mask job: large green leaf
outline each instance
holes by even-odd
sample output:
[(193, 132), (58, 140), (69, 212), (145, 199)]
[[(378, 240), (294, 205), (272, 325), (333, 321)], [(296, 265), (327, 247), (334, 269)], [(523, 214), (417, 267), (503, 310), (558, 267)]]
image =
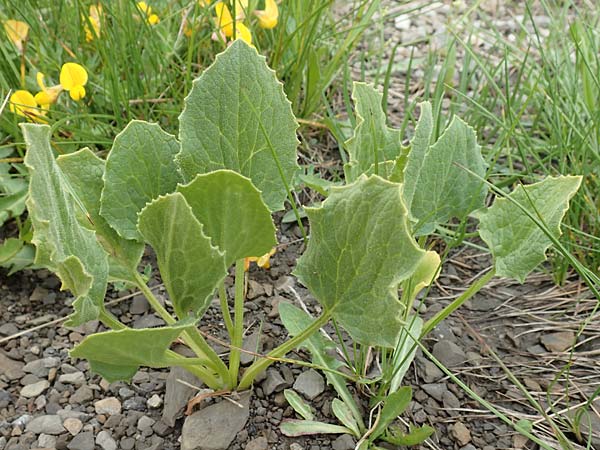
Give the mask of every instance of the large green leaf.
[(367, 345), (395, 346), (398, 333), (402, 324), (400, 315), (401, 306), (397, 296), (397, 289), (399, 282), (411, 275), (425, 252), (418, 247), (408, 230), (407, 212), (401, 197), (401, 186), (374, 175), (368, 178), (362, 175), (355, 183), (339, 188), (332, 188), (330, 195), (319, 208), (305, 208), (310, 219), (311, 235), (306, 252), (299, 260), (295, 272), (302, 283), (306, 285), (327, 311), (341, 323), (355, 340)]
[[(550, 237), (545, 234), (527, 214), (507, 198), (497, 198), (492, 207), (478, 213), (480, 222), (479, 231), (481, 237), (489, 247), (494, 257), (496, 275), (514, 278), (523, 283), (528, 274), (540, 263), (545, 260), (545, 252), (552, 243)], [(538, 217), (546, 226), (556, 239), (561, 235), (560, 224), (569, 206), (569, 201), (579, 188), (581, 181), (581, 176), (562, 176), (558, 177), (549, 177), (540, 182), (526, 186), (519, 185), (508, 197), (526, 208), (534, 217)]]
[(184, 186), (179, 186), (177, 190), (182, 193), (199, 222), (203, 224), (205, 233), (212, 239), (212, 243), (225, 253), (227, 267), (240, 258), (255, 256), (261, 256), (269, 252), (276, 243), (275, 231), (270, 212), (264, 203), (259, 192), (248, 178), (229, 170), (220, 170), (211, 173), (199, 175), (190, 183)]
[(132, 280), (132, 273), (136, 270), (142, 255), (144, 247), (142, 243), (132, 240), (123, 239), (108, 223), (100, 213), (100, 203), (102, 190), (104, 186), (105, 161), (99, 158), (86, 148), (79, 151), (58, 157), (57, 161), (58, 165), (68, 180), (74, 194), (78, 199), (81, 207), (85, 208), (86, 218), (96, 232), (96, 236), (109, 255), (110, 275), (114, 278)]
[(137, 216), (147, 203), (161, 195), (174, 191), (180, 178), (174, 159), (180, 148), (175, 137), (163, 131), (158, 125), (134, 120), (116, 137), (112, 148), (107, 158), (104, 178), (105, 184), (102, 192), (100, 213), (122, 238), (141, 240), (137, 227)]
[(384, 401), (384, 405), (379, 415), (377, 423), (370, 436), (370, 440), (373, 441), (383, 434), (388, 427), (398, 416), (404, 412), (409, 405), (412, 398), (412, 390), (410, 386), (402, 387), (397, 391), (388, 395)]
[(404, 186), (403, 195), (412, 219), (418, 222), (415, 228), (417, 234), (430, 234), (436, 225), (444, 223), (454, 217), (462, 220), (471, 212), (483, 206), (488, 187), (479, 179), (468, 172), (467, 169), (482, 178), (486, 175), (486, 164), (481, 155), (480, 147), (477, 143), (475, 131), (458, 117), (454, 117), (450, 125), (435, 143), (431, 145), (431, 139), (433, 123), (430, 103), (422, 103), (421, 108), (421, 116), (411, 143), (404, 172)]
[(182, 319), (188, 316), (189, 312), (198, 317), (206, 311), (212, 299), (212, 295), (217, 285), (227, 274), (224, 254), (211, 244), (211, 239), (205, 235), (202, 224), (195, 217), (183, 194), (177, 192), (158, 198), (144, 208), (139, 216), (139, 230), (145, 239), (155, 250), (162, 279), (168, 291), (176, 313)]
[(169, 346), (182, 332), (191, 327), (188, 323), (166, 327), (147, 329), (128, 329), (116, 330), (93, 334), (87, 337), (69, 353), (72, 358), (83, 358), (89, 361), (91, 369), (110, 382), (122, 380), (129, 381), (141, 365), (155, 368), (166, 367), (176, 364), (177, 360), (169, 354)]
[(294, 175), (298, 168), (296, 161), (296, 149), (298, 142), (296, 135), (297, 123), (292, 113), (290, 102), (286, 99), (282, 85), (257, 51), (238, 39), (224, 52), (217, 56), (216, 60), (194, 83), (180, 118), (180, 129), (181, 153), (176, 157), (186, 181), (190, 181), (199, 173), (204, 173), (220, 169), (230, 169), (247, 176), (262, 193), (264, 201), (272, 211), (281, 210), (287, 194), (286, 185), (291, 186)]
[(77, 299), (73, 304), (75, 311), (67, 324), (75, 326), (97, 318), (103, 304), (107, 284), (108, 270), (107, 255), (96, 239), (94, 232), (81, 226), (75, 215), (74, 199), (71, 193), (71, 188), (55, 161), (50, 145), (51, 128), (44, 125), (22, 124), (23, 133), (27, 144), (25, 163), (30, 172), (29, 198), (27, 202), (28, 209), (34, 228), (32, 243), (36, 245), (36, 258), (35, 263), (46, 266), (57, 273), (63, 284), (63, 288), (69, 289)]
[(382, 163), (389, 161), (393, 168), (394, 161), (402, 152), (400, 131), (389, 128), (386, 124), (386, 116), (382, 106), (382, 95), (371, 85), (355, 81), (353, 88), (352, 96), (355, 104), (356, 116), (356, 125), (353, 136), (344, 144), (349, 156), (349, 162), (344, 166), (345, 178), (348, 183), (352, 182), (363, 173), (369, 175), (373, 173), (386, 177), (379, 170), (383, 171)]

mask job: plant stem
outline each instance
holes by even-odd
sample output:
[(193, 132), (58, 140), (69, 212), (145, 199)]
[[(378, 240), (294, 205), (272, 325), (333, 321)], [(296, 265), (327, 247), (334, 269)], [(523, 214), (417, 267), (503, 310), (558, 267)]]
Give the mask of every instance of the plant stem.
[(229, 362), (229, 371), (231, 382), (236, 384), (238, 379), (240, 359), (240, 348), (242, 347), (243, 329), (243, 309), (245, 293), (245, 274), (244, 259), (240, 259), (236, 261), (235, 270), (235, 287), (234, 310), (234, 315), (233, 334), (231, 340), (232, 347), (230, 351)]
[[(215, 352), (206, 342), (196, 329), (195, 334), (188, 331), (183, 331), (182, 338), (184, 341), (196, 354), (199, 358), (205, 361), (205, 364), (218, 373), (221, 378), (221, 385), (217, 386), (221, 389), (223, 384), (229, 385), (229, 377), (227, 369), (225, 365)], [(134, 277), (138, 287), (147, 299), (150, 304), (154, 309), (168, 325), (172, 325), (176, 323), (176, 319), (163, 307), (148, 287), (139, 273), (135, 272)]]
[(483, 288), (495, 275), (495, 268), (492, 268), (489, 272), (482, 276), (478, 281), (473, 284), (462, 294), (451, 303), (425, 323), (420, 335), (421, 339), (432, 330), (443, 320)]
[(128, 328), (124, 324), (119, 321), (113, 314), (107, 311), (103, 305), (99, 315), (99, 319), (105, 326), (114, 330), (118, 330)]
[(227, 294), (225, 289), (225, 285), (224, 280), (219, 286), (218, 291), (220, 302), (220, 304), (224, 320), (230, 339), (233, 337), (234, 331), (234, 326), (231, 317), (227, 300)]
[(325, 312), (320, 316), (308, 327), (303, 331), (289, 340), (285, 342), (268, 353), (266, 357), (260, 359), (251, 365), (245, 372), (238, 386), (238, 390), (242, 391), (249, 388), (256, 376), (268, 368), (275, 360), (269, 358), (278, 358), (283, 356), (301, 344), (305, 340), (327, 323), (331, 317), (331, 312)]
[[(173, 359), (173, 364), (184, 368), (201, 380), (211, 389), (218, 390), (222, 388), (222, 382), (208, 369), (202, 365), (199, 360), (197, 364), (193, 358), (188, 362), (184, 360), (188, 359), (171, 350), (167, 350), (167, 355)], [(195, 363), (191, 365), (188, 363)]]

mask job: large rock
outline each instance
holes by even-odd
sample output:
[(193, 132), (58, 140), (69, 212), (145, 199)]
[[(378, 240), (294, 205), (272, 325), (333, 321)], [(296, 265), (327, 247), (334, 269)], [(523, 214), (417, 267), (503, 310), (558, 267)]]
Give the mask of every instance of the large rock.
[(325, 387), (324, 379), (319, 373), (312, 369), (309, 369), (299, 375), (294, 384), (293, 388), (307, 399), (312, 400), (318, 396), (324, 391)]
[(46, 390), (50, 385), (47, 380), (41, 380), (39, 381), (25, 386), (21, 389), (20, 394), (23, 397), (28, 398), (32, 398), (36, 397)]
[(7, 357), (1, 350), (0, 353), (0, 368), (2, 368), (0, 374), (7, 378), (9, 381), (13, 380), (18, 379), (24, 376), (23, 363), (19, 362)]
[(447, 340), (437, 342), (434, 346), (431, 354), (447, 368), (457, 367), (463, 365), (467, 359), (466, 355), (462, 349), (455, 343)]
[(243, 407), (241, 407), (229, 401), (222, 399), (219, 403), (211, 405), (189, 416), (184, 423), (182, 433), (181, 450), (226, 450), (234, 440), (238, 432), (244, 428), (249, 416), (249, 409), (250, 391), (242, 394), (237, 402)]
[(63, 433), (65, 430), (62, 423), (60, 416), (56, 415), (43, 415), (33, 419), (27, 424), (26, 429), (27, 432), (31, 432), (35, 434), (40, 434), (57, 435)]
[(200, 388), (203, 384), (199, 379), (181, 367), (173, 367), (167, 377), (163, 411), (162, 417), (162, 421), (170, 427), (174, 426), (177, 418), (183, 411), (188, 402), (197, 391), (191, 387), (178, 381), (180, 380)]

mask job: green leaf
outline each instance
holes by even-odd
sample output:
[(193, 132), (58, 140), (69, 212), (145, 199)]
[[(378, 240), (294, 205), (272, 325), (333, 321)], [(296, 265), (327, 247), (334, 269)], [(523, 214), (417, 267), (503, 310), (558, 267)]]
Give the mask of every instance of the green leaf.
[(526, 277), (537, 265), (545, 260), (545, 252), (553, 242), (536, 224), (527, 214), (515, 205), (513, 201), (519, 203), (531, 214), (542, 221), (556, 239), (561, 235), (560, 224), (569, 206), (569, 201), (577, 191), (581, 182), (581, 176), (562, 176), (558, 177), (549, 177), (540, 182), (526, 186), (519, 185), (507, 198), (497, 198), (492, 207), (476, 214), (480, 221), (479, 234), (489, 247), (494, 257), (497, 275), (516, 279), (523, 283)]
[(22, 240), (15, 238), (6, 238), (0, 246), (0, 265), (3, 265), (7, 263), (18, 254), (18, 253), (23, 247), (24, 243)]
[(281, 210), (287, 195), (286, 185), (291, 186), (294, 175), (298, 169), (296, 161), (296, 150), (298, 143), (296, 132), (298, 125), (292, 113), (290, 102), (286, 99), (282, 85), (257, 51), (239, 39), (230, 45), (227, 50), (216, 57), (216, 61), (194, 82), (192, 89), (185, 101), (185, 107), (180, 117), (180, 130), (181, 152), (176, 156), (185, 181), (190, 181), (199, 173), (205, 173), (220, 169), (230, 169), (247, 176), (262, 193), (263, 199), (271, 211)]
[(337, 398), (334, 398), (331, 405), (332, 410), (337, 419), (346, 427), (351, 430), (353, 435), (358, 438), (359, 438), (361, 434), (360, 430), (359, 425), (356, 421), (353, 416), (352, 410), (341, 400)]
[[(35, 250), (34, 246), (27, 244), (21, 246), (19, 250), (15, 254), (11, 254), (9, 259), (5, 259), (10, 252), (6, 252), (3, 248), (0, 248), (0, 266), (9, 269), (8, 276), (9, 276), (27, 267), (32, 268), (35, 257)], [(11, 238), (4, 242), (12, 240)], [(15, 244), (9, 244), (11, 247)]]
[(286, 399), (288, 403), (294, 410), (297, 413), (305, 419), (310, 421), (314, 420), (314, 415), (312, 409), (294, 390), (290, 389), (285, 389), (283, 392)]
[(383, 438), (386, 441), (392, 444), (400, 446), (412, 446), (420, 444), (430, 437), (436, 431), (428, 425), (424, 425), (420, 427), (411, 427), (409, 433), (403, 433), (399, 430), (394, 430), (386, 434)]
[(412, 337), (419, 339), (423, 326), (423, 320), (417, 316), (407, 318), (407, 326), (402, 329), (394, 352), (392, 369), (393, 375), (390, 385), (389, 392), (396, 392), (400, 386), (404, 377), (416, 355), (417, 345)]
[(412, 389), (407, 386), (401, 388), (397, 391), (388, 395), (384, 401), (384, 405), (380, 412), (378, 421), (370, 436), (370, 440), (373, 441), (383, 434), (391, 423), (401, 414), (406, 410), (412, 398)]
[(21, 216), (25, 210), (28, 191), (26, 184), (21, 190), (14, 193), (7, 194), (3, 196), (0, 196), (0, 225), (2, 225), (8, 218)]
[(105, 180), (104, 188), (102, 192), (100, 213), (122, 238), (141, 240), (137, 227), (137, 216), (147, 203), (161, 195), (173, 192), (181, 179), (174, 158), (181, 148), (175, 137), (165, 132), (156, 124), (133, 120), (116, 138), (106, 161)]
[(211, 173), (199, 175), (190, 183), (184, 186), (178, 186), (177, 190), (182, 193), (198, 221), (203, 224), (205, 233), (212, 239), (212, 243), (225, 253), (227, 268), (237, 260), (246, 257), (261, 256), (267, 253), (277, 244), (274, 227), (269, 209), (265, 205), (258, 190), (254, 187), (249, 179), (235, 172), (227, 170), (220, 170)]
[(430, 144), (433, 124), (430, 103), (425, 103), (421, 105), (422, 111), (407, 159), (404, 175), (404, 186), (403, 195), (413, 220), (418, 222), (415, 228), (417, 234), (430, 234), (436, 225), (444, 223), (453, 217), (462, 220), (471, 212), (483, 206), (487, 192), (487, 187), (484, 182), (467, 172), (466, 168), (482, 178), (485, 177), (487, 165), (481, 155), (480, 147), (477, 143), (475, 131), (456, 116), (434, 145)]
[(59, 166), (72, 188), (72, 192), (79, 201), (79, 205), (85, 209), (86, 219), (96, 232), (96, 236), (109, 256), (110, 274), (113, 279), (118, 279), (132, 281), (132, 273), (136, 271), (144, 249), (144, 245), (136, 241), (123, 239), (108, 223), (100, 213), (100, 205), (102, 190), (104, 186), (105, 161), (99, 158), (90, 150), (86, 148), (76, 152), (58, 157), (57, 162)]
[(73, 304), (75, 311), (66, 325), (75, 326), (97, 318), (102, 308), (107, 285), (108, 271), (107, 255), (96, 239), (94, 232), (81, 226), (76, 217), (70, 187), (55, 161), (50, 145), (51, 128), (44, 125), (22, 124), (23, 133), (27, 144), (25, 163), (30, 172), (29, 198), (27, 202), (28, 209), (34, 228), (32, 243), (36, 246), (36, 256), (35, 263), (46, 266), (58, 274), (65, 288), (70, 290), (76, 298)]
[(371, 85), (359, 82), (354, 82), (352, 96), (355, 104), (356, 116), (356, 125), (353, 136), (344, 144), (349, 156), (349, 162), (344, 167), (345, 176), (348, 183), (355, 181), (362, 174), (378, 174), (382, 176), (380, 164), (386, 161), (395, 160), (400, 154), (402, 150), (400, 131), (389, 128), (386, 124), (387, 119), (382, 107), (382, 95)]
[(411, 293), (408, 298), (414, 299), (421, 290), (427, 286), (430, 286), (435, 280), (439, 274), (439, 272), (441, 261), (439, 254), (434, 251), (427, 251), (419, 263), (410, 280)]
[(182, 319), (191, 311), (194, 316), (199, 317), (204, 313), (210, 304), (214, 290), (227, 274), (224, 254), (211, 244), (211, 239), (204, 234), (203, 227), (194, 215), (183, 194), (177, 192), (158, 198), (146, 206), (139, 215), (139, 230), (145, 239), (155, 250), (161, 275), (178, 317)]
[(285, 436), (292, 437), (298, 437), (306, 435), (323, 434), (348, 434), (352, 435), (352, 431), (345, 427), (316, 421), (298, 420), (291, 419), (283, 422), (280, 426), (280, 430)]
[(128, 329), (116, 330), (98, 333), (88, 336), (70, 352), (70, 357), (87, 359), (93, 372), (97, 373), (110, 382), (123, 380), (128, 382), (141, 366), (146, 366), (156, 368), (167, 367), (174, 364), (174, 358), (168, 355), (168, 351), (171, 344), (182, 332), (191, 327), (188, 323), (165, 327), (146, 329)]
[[(355, 421), (362, 425), (362, 420), (360, 412), (353, 398), (346, 385), (345, 378), (332, 371), (338, 371), (344, 364), (339, 360), (331, 355), (334, 351), (335, 345), (319, 333), (314, 333), (301, 344), (309, 350), (313, 364), (330, 370), (323, 370), (329, 384), (331, 384), (345, 403), (352, 411)], [(281, 320), (291, 337), (296, 336), (310, 326), (314, 319), (305, 312), (289, 303), (282, 301), (279, 305), (279, 312)]]
[(356, 182), (341, 188), (332, 188), (330, 195), (320, 208), (305, 208), (310, 219), (311, 235), (305, 254), (299, 259), (295, 273), (301, 282), (306, 286), (328, 312), (339, 321), (354, 339), (366, 345), (395, 346), (402, 322), (401, 305), (397, 297), (398, 284), (413, 273), (424, 253), (416, 244), (408, 230), (407, 212), (401, 197), (401, 185), (386, 181), (376, 176), (367, 177), (363, 176)]

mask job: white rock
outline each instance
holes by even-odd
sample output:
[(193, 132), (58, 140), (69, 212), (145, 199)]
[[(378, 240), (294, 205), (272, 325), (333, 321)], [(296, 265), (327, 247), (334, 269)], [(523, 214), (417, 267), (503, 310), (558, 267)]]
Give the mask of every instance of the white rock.
[(97, 414), (107, 414), (112, 415), (121, 413), (121, 402), (117, 398), (113, 397), (109, 397), (98, 401), (94, 403), (95, 410)]
[(162, 405), (162, 401), (161, 397), (157, 394), (153, 394), (147, 401), (147, 406), (150, 408), (158, 408)]
[(32, 398), (36, 397), (46, 390), (50, 385), (47, 380), (42, 380), (35, 383), (24, 386), (21, 390), (20, 393), (21, 396), (27, 398)]
[(117, 450), (117, 445), (115, 441), (109, 432), (105, 430), (99, 432), (96, 438), (96, 444), (104, 450)]
[(66, 430), (73, 436), (77, 435), (81, 430), (83, 426), (83, 424), (81, 420), (74, 418), (68, 418), (64, 420), (63, 425)]

